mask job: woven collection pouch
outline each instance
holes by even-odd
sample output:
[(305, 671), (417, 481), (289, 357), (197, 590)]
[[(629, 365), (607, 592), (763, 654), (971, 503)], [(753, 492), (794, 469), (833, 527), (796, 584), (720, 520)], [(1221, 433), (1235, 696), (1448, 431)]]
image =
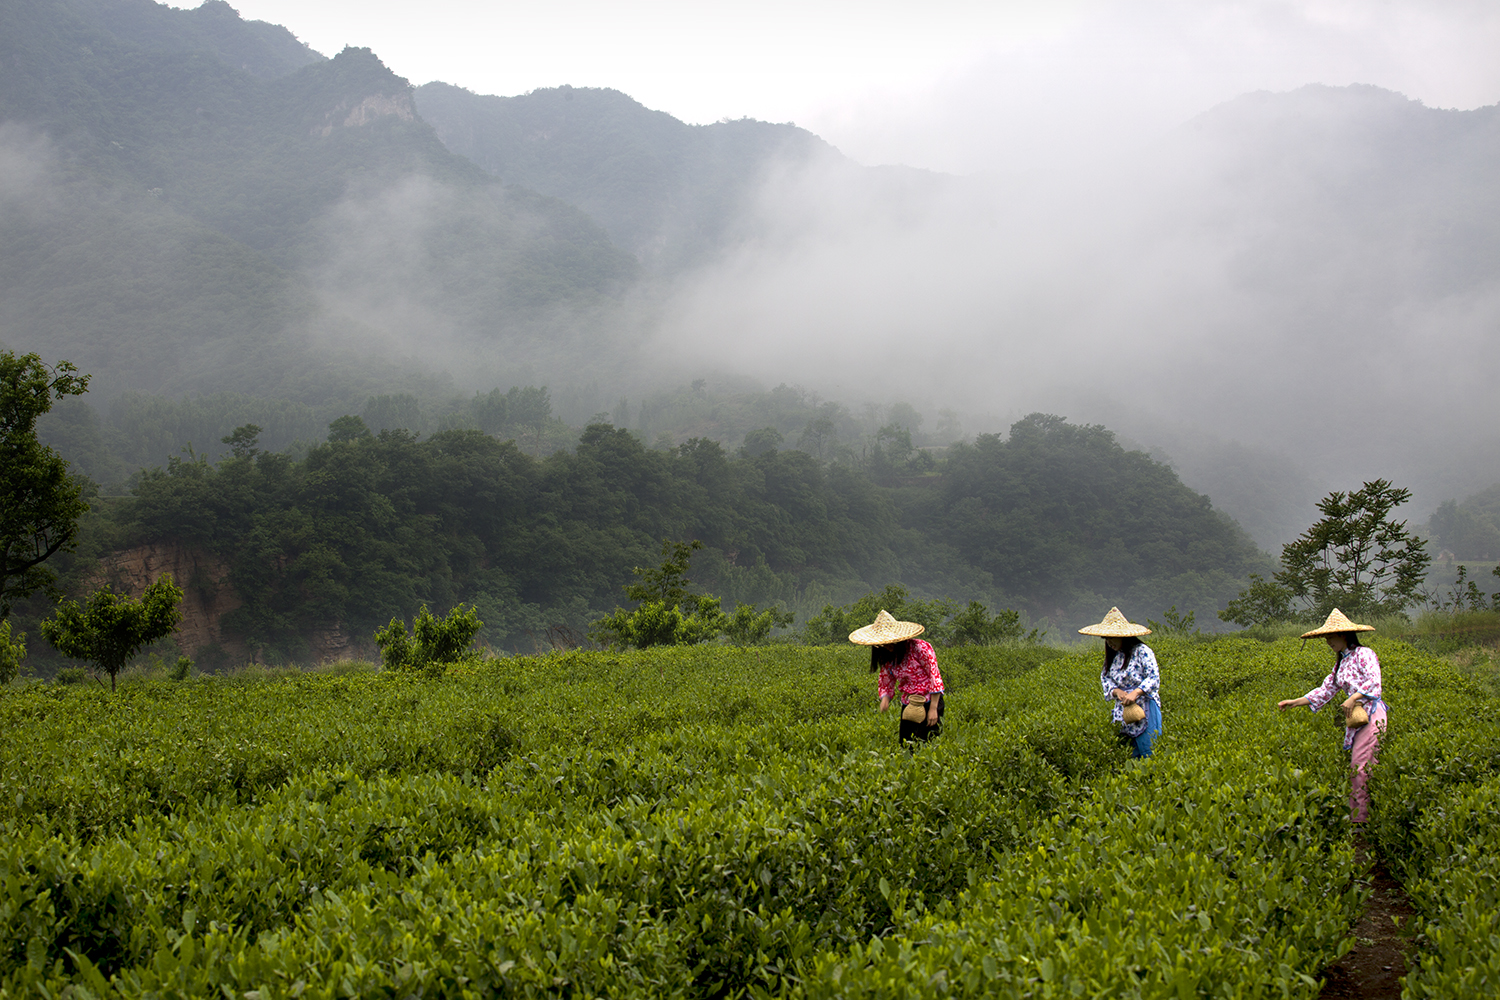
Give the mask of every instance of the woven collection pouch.
[(1127, 724), (1136, 723), (1142, 721), (1146, 718), (1146, 712), (1139, 700), (1124, 706), (1122, 710), (1122, 721)]
[(923, 702), (917, 701), (910, 701), (903, 708), (901, 716), (904, 721), (916, 723), (925, 722), (927, 714), (927, 707)]

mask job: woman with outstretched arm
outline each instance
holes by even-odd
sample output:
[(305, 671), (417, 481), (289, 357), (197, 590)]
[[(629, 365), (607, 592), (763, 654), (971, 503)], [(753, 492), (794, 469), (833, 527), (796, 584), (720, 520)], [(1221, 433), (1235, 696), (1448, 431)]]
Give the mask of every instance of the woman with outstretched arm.
[(1381, 669), (1378, 658), (1372, 649), (1359, 643), (1358, 632), (1374, 631), (1374, 627), (1355, 623), (1335, 607), (1322, 626), (1303, 634), (1304, 639), (1323, 636), (1335, 656), (1334, 668), (1319, 686), (1300, 698), (1278, 701), (1278, 710), (1307, 705), (1316, 712), (1340, 694), (1346, 695), (1339, 704), (1345, 718), (1343, 747), (1350, 755), (1351, 779), (1350, 816), (1354, 823), (1366, 823), (1369, 809), (1368, 776), (1377, 759), (1379, 742), (1387, 727), (1387, 710), (1382, 695)]

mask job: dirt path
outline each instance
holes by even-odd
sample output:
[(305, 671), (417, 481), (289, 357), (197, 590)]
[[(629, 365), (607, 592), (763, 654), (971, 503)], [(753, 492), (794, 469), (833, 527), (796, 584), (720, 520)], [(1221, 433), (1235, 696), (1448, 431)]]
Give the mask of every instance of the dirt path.
[[(1368, 877), (1372, 887), (1372, 893), (1365, 912), (1354, 931), (1355, 947), (1350, 953), (1325, 971), (1326, 983), (1320, 998), (1361, 998), (1365, 1000), (1398, 1000), (1401, 996), (1402, 978), (1408, 971), (1406, 953), (1410, 943), (1408, 936), (1415, 912), (1401, 885), (1389, 873), (1377, 856)], [(1364, 858), (1364, 848), (1358, 847), (1359, 857)]]

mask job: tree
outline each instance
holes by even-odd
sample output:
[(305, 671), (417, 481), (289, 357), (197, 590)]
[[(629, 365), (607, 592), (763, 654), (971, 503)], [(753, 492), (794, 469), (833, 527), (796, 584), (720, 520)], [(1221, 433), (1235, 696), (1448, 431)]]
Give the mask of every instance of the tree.
[(702, 541), (678, 542), (664, 539), (662, 546), (663, 562), (654, 569), (633, 568), (632, 572), (639, 578), (637, 583), (625, 586), (627, 598), (639, 602), (655, 601), (669, 607), (696, 604), (696, 598), (688, 592), (686, 575), (694, 551), (704, 548)]
[(967, 607), (955, 614), (949, 622), (949, 645), (991, 645), (1011, 643), (1039, 644), (1046, 630), (1035, 628), (1027, 630), (1018, 611), (1011, 609), (1000, 609), (991, 618), (986, 606), (980, 602), (971, 600)]
[(91, 595), (85, 607), (71, 600), (60, 603), (53, 617), (43, 621), (40, 627), (45, 638), (64, 655), (90, 663), (95, 671), (101, 669), (109, 675), (114, 691), (117, 675), (142, 648), (173, 633), (181, 617), (182, 590), (175, 586), (170, 576), (165, 574), (146, 589), (139, 601), (104, 588)]
[(26, 637), (24, 633), (12, 638), (10, 621), (0, 621), (0, 683), (7, 683), (16, 677), (20, 664), (27, 654), (24, 642)]
[(1268, 580), (1257, 574), (1250, 574), (1250, 587), (1243, 591), (1218, 614), (1221, 619), (1246, 626), (1291, 620), (1294, 616), (1292, 592), (1274, 579)]
[(686, 575), (693, 552), (703, 548), (702, 541), (676, 542), (667, 539), (662, 544), (663, 562), (654, 569), (633, 568), (639, 582), (625, 586), (627, 597), (640, 603), (633, 612), (617, 607), (614, 612), (596, 622), (591, 630), (591, 637), (604, 644), (619, 647), (647, 648), (658, 645), (690, 645), (712, 640), (724, 632), (731, 620), (723, 613), (720, 598), (688, 593)]
[(336, 419), (329, 424), (327, 439), (329, 443), (344, 443), (355, 442), (370, 439), (373, 435), (368, 426), (361, 417), (350, 415), (345, 415)]
[(924, 601), (911, 598), (909, 590), (901, 584), (890, 584), (877, 593), (873, 591), (851, 604), (843, 606), (826, 605), (818, 615), (808, 619), (803, 630), (803, 640), (808, 646), (845, 643), (849, 633), (872, 622), (880, 610), (886, 610), (899, 620), (913, 621), (925, 626), (924, 638), (936, 645), (945, 644), (949, 637), (949, 629), (943, 624), (959, 610), (956, 602), (943, 598)]
[(596, 623), (591, 631), (597, 641), (620, 648), (631, 647), (642, 649), (660, 645), (693, 645), (712, 640), (724, 632), (730, 621), (722, 611), (720, 599), (716, 597), (701, 597), (691, 612), (685, 614), (680, 606), (667, 605), (659, 601), (646, 601), (633, 611), (618, 609)]
[(42, 564), (60, 551), (71, 549), (76, 541), (78, 520), (90, 509), (83, 497), (85, 481), (70, 474), (67, 463), (51, 448), (39, 443), (35, 430), (36, 419), (50, 410), (54, 401), (86, 392), (90, 376), (77, 374), (77, 369), (65, 360), (50, 368), (35, 354), (18, 356), (7, 350), (0, 350), (0, 618), (7, 617), (13, 602), (39, 590), (51, 592), (55, 576)]
[(755, 645), (765, 641), (774, 627), (789, 627), (795, 620), (794, 614), (778, 607), (769, 608), (762, 612), (753, 604), (740, 603), (735, 609), (734, 613), (728, 616), (724, 629), (725, 634), (733, 644), (740, 646)]
[(249, 459), (254, 457), (259, 451), (257, 447), (258, 437), (262, 430), (260, 426), (253, 424), (247, 424), (236, 428), (232, 434), (221, 438), (221, 442), (230, 446), (233, 457), (237, 459)]
[(1149, 618), (1145, 621), (1152, 633), (1162, 635), (1197, 636), (1201, 635), (1201, 630), (1195, 627), (1196, 612), (1190, 610), (1184, 614), (1177, 611), (1176, 605), (1174, 604), (1163, 613), (1163, 620), (1159, 622)]
[(1410, 491), (1380, 479), (1365, 483), (1359, 491), (1334, 491), (1316, 505), (1324, 516), (1297, 539), (1283, 547), (1280, 571), (1269, 581), (1252, 575), (1252, 585), (1220, 613), (1221, 619), (1245, 626), (1295, 618), (1321, 619), (1336, 607), (1355, 617), (1398, 615), (1421, 600), (1421, 589), (1430, 560), (1423, 541), (1406, 530), (1406, 522), (1393, 520), (1390, 512), (1411, 498)]
[(413, 622), (410, 635), (401, 620), (393, 618), (387, 627), (376, 632), (374, 638), (382, 653), (382, 662), (386, 669), (420, 673), (430, 676), (442, 676), (448, 666), (461, 660), (483, 625), (474, 607), (466, 608), (460, 603), (445, 618), (435, 618), (424, 604)]
[(1429, 519), (1429, 534), (1435, 538), (1435, 546), (1440, 550), (1447, 550), (1459, 559), (1488, 560), (1500, 555), (1500, 518), (1496, 517), (1500, 502), (1500, 487), (1493, 488), (1466, 499), (1462, 505), (1451, 499), (1442, 503)]
[(773, 453), (784, 441), (783, 435), (773, 427), (768, 427), (750, 431), (745, 434), (741, 450), (744, 456), (753, 458), (768, 453)]
[(844, 606), (826, 605), (819, 615), (809, 619), (803, 629), (802, 642), (811, 645), (839, 644), (847, 641), (848, 634), (874, 620), (880, 610), (885, 610), (898, 619), (922, 624), (925, 628), (922, 637), (936, 646), (1022, 644), (1038, 644), (1046, 632), (1042, 629), (1026, 629), (1020, 611), (1001, 609), (991, 616), (985, 604), (972, 600), (962, 609), (951, 599), (939, 598), (928, 600), (913, 599), (908, 589), (900, 584), (889, 584), (879, 592), (872, 591), (852, 604)]

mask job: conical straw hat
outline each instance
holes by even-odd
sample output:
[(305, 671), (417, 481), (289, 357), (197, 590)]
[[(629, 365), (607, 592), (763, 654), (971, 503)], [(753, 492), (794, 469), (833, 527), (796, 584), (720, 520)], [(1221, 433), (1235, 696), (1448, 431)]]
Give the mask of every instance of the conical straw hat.
[(925, 631), (925, 626), (918, 623), (898, 621), (886, 611), (882, 609), (873, 623), (851, 632), (848, 637), (851, 642), (864, 645), (879, 645), (901, 641), (915, 637)]
[(1101, 622), (1078, 630), (1080, 634), (1107, 637), (1124, 637), (1146, 635), (1151, 633), (1150, 629), (1142, 625), (1130, 623), (1117, 607), (1112, 607)]
[(1375, 631), (1373, 626), (1354, 623), (1336, 607), (1330, 614), (1323, 625), (1302, 635), (1303, 639), (1331, 634), (1350, 632), (1369, 631)]

